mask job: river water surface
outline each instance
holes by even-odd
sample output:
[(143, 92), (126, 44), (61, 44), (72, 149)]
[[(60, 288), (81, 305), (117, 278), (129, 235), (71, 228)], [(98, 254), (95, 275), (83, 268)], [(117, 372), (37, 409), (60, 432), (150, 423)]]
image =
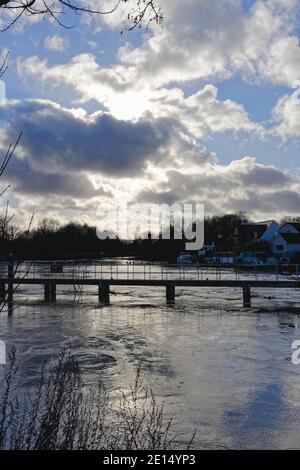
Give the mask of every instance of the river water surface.
[(165, 302), (165, 289), (158, 287), (112, 287), (111, 306), (99, 306), (96, 287), (86, 287), (82, 295), (75, 298), (73, 288), (64, 286), (58, 287), (56, 305), (44, 305), (41, 287), (21, 286), (15, 298), (14, 314), (9, 318), (3, 311), (0, 315), (0, 339), (6, 341), (8, 347), (15, 344), (21, 359), (24, 388), (33, 384), (37, 378), (39, 367), (46, 359), (56, 358), (59, 351), (69, 349), (79, 360), (87, 383), (94, 383), (101, 374), (112, 392), (127, 387), (134, 379), (137, 366), (141, 361), (144, 380), (152, 387), (156, 395), (166, 402), (166, 413), (174, 418), (181, 430), (189, 436), (196, 428), (196, 447), (220, 448), (300, 448), (300, 367), (291, 362), (292, 342), (300, 339), (300, 293), (295, 290), (259, 289), (253, 290), (252, 309), (242, 309), (241, 289), (177, 288), (176, 304), (168, 307)]

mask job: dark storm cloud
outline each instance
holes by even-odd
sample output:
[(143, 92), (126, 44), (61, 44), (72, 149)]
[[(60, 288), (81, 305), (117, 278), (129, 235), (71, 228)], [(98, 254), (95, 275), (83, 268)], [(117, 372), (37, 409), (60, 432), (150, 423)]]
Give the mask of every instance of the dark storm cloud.
[(176, 192), (171, 191), (161, 192), (145, 191), (141, 191), (135, 199), (138, 203), (157, 204), (166, 204), (171, 205), (176, 202), (178, 201), (178, 194), (176, 194)]
[(23, 135), (21, 143), (22, 152), (28, 159), (32, 168), (49, 173), (88, 171), (98, 172), (107, 175), (117, 177), (139, 174), (146, 166), (148, 160), (155, 161), (155, 153), (169, 142), (170, 134), (168, 122), (164, 120), (131, 122), (118, 120), (107, 114), (98, 115), (92, 118), (82, 117), (77, 117), (71, 112), (49, 102), (31, 101), (15, 105), (13, 118), (6, 129), (6, 140), (11, 141), (16, 129), (23, 129)]
[(289, 190), (285, 189), (278, 191), (268, 191), (263, 194), (260, 194), (254, 191), (249, 191), (245, 190), (244, 194), (227, 201), (226, 206), (226, 210), (234, 210), (237, 206), (241, 210), (252, 212), (253, 211), (262, 212), (272, 214), (276, 213), (289, 214), (299, 214), (300, 202), (300, 193), (296, 190)]
[(89, 179), (84, 175), (80, 175), (72, 174), (68, 175), (56, 174), (48, 174), (32, 170), (27, 161), (23, 159), (13, 159), (7, 169), (4, 177), (12, 184), (14, 189), (20, 193), (45, 195), (49, 194), (64, 195), (79, 198), (91, 198), (100, 195), (109, 195), (109, 193), (105, 193), (102, 189), (95, 189)]
[(229, 191), (235, 188), (240, 187), (245, 189), (254, 187), (262, 191), (268, 188), (273, 187), (278, 189), (293, 184), (293, 178), (283, 171), (272, 166), (266, 166), (256, 163), (254, 159), (247, 157), (241, 160), (236, 161), (227, 167), (213, 166), (209, 167), (201, 172), (194, 175), (188, 174), (184, 174), (179, 171), (168, 171), (168, 181), (165, 185), (165, 189), (175, 188), (177, 193), (178, 191), (185, 196), (192, 194), (198, 194), (205, 190), (211, 193), (222, 191)]
[(272, 166), (266, 166), (259, 164), (252, 157), (246, 157), (241, 160), (232, 162), (229, 166), (215, 165), (206, 165), (201, 172), (185, 174), (174, 170), (167, 172), (167, 180), (162, 183), (155, 184), (151, 187), (140, 192), (137, 199), (148, 203), (166, 203), (171, 204), (177, 201), (197, 202), (205, 204), (206, 213), (217, 213), (234, 212), (238, 210), (243, 210), (250, 213), (272, 214), (285, 213), (299, 213), (300, 203), (300, 179)]
[(253, 186), (261, 187), (278, 186), (283, 186), (291, 182), (291, 178), (285, 173), (274, 167), (260, 165), (256, 165), (247, 173), (240, 173), (240, 181), (246, 185)]

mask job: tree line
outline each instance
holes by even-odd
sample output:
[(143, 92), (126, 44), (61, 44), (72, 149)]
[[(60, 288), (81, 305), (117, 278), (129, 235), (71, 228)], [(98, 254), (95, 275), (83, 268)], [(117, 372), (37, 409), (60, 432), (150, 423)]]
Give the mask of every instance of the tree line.
[[(61, 224), (53, 218), (45, 218), (35, 227), (30, 227), (22, 231), (11, 219), (6, 210), (4, 215), (0, 216), (0, 254), (2, 261), (11, 258), (20, 260), (25, 259), (78, 259), (83, 258), (97, 259), (102, 257), (127, 256), (133, 256), (141, 259), (175, 261), (179, 253), (185, 250), (186, 239), (183, 232), (181, 240), (175, 239), (173, 226), (170, 231), (170, 239), (164, 239), (161, 232), (157, 239), (151, 239), (150, 234), (147, 239), (123, 240), (119, 238), (100, 240), (97, 235), (96, 227), (88, 224), (74, 221), (65, 224)], [(253, 242), (245, 246), (236, 245), (234, 235), (241, 224), (252, 221), (242, 212), (235, 214), (227, 214), (220, 216), (205, 217), (204, 229), (205, 243), (214, 242), (218, 251), (234, 251), (238, 252), (243, 249), (251, 250), (264, 249), (268, 247), (260, 246), (260, 242)], [(285, 217), (282, 221), (298, 221), (298, 218)]]

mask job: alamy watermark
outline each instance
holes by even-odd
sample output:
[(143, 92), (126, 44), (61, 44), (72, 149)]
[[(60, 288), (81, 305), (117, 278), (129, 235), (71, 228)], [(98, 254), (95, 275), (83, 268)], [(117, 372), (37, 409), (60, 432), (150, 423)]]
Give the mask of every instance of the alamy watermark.
[(4, 81), (2, 80), (0, 80), (0, 104), (4, 104), (3, 103), (6, 99), (6, 85)]
[(296, 90), (292, 93), (291, 98), (292, 102), (296, 104), (300, 104), (300, 80), (295, 80), (292, 85), (292, 88)]
[(122, 240), (149, 239), (156, 239), (160, 238), (166, 240), (174, 239), (179, 240), (185, 239), (187, 241), (185, 246), (186, 250), (199, 250), (203, 247), (204, 241), (204, 205), (196, 203), (194, 204), (187, 204), (175, 203), (171, 206), (166, 204), (133, 204), (129, 205), (125, 203), (117, 205), (111, 205), (99, 214), (98, 220), (102, 221), (97, 225), (97, 235), (101, 240), (118, 238)]
[[(6, 363), (6, 346), (5, 342), (0, 340), (0, 365), (5, 365)], [(6, 99), (6, 85), (4, 81), (2, 80), (0, 80), (0, 106), (3, 105)]]
[(0, 340), (0, 365), (5, 365), (6, 363), (6, 346), (5, 342)]
[(294, 365), (300, 365), (300, 340), (294, 340), (292, 344), (292, 349), (295, 350), (292, 354), (291, 360)]

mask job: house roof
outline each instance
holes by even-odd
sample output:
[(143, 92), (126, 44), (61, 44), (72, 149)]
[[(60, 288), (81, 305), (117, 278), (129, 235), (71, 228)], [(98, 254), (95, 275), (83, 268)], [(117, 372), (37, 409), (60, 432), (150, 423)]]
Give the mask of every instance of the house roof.
[(300, 233), (300, 223), (294, 222), (288, 222), (284, 223), (281, 227), (281, 230), (284, 226), (289, 225), (293, 227)]
[(300, 223), (290, 223), (290, 225), (292, 225), (300, 234)]
[(300, 232), (299, 234), (293, 233), (280, 233), (280, 235), (287, 243), (288, 244), (300, 244)]

